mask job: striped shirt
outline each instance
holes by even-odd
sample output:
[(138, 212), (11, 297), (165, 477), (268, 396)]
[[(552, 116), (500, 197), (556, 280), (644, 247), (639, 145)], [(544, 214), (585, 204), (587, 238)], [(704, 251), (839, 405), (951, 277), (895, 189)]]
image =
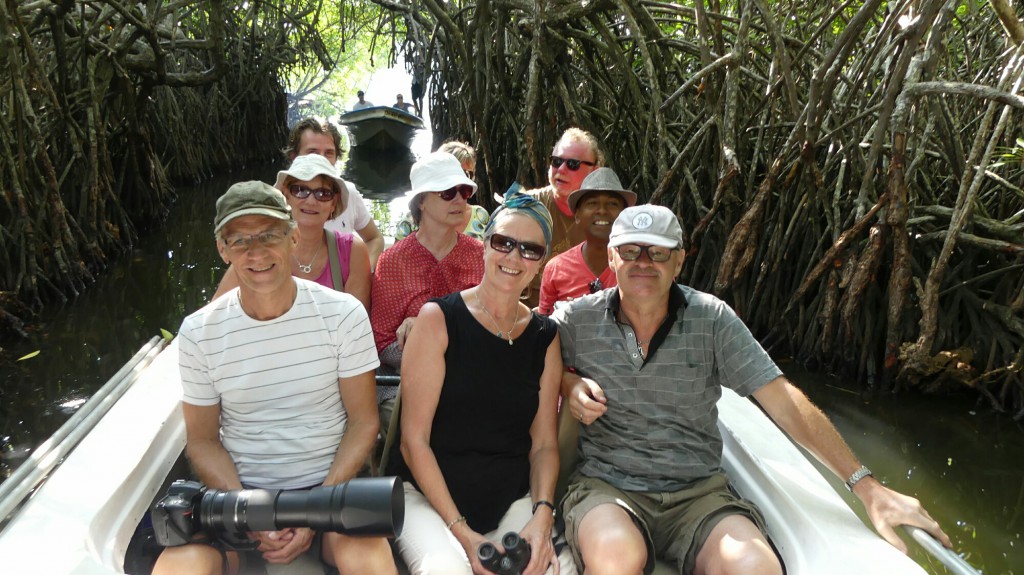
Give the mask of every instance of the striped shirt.
[(266, 321), (256, 320), (243, 313), (237, 287), (186, 318), (179, 333), (179, 362), (185, 403), (201, 406), (220, 405), (221, 442), (235, 462), (242, 484), (263, 488), (294, 489), (320, 484), (326, 477), (346, 427), (347, 415), (340, 395), (339, 378), (355, 376), (373, 370), (379, 365), (368, 318), (362, 304), (352, 296), (296, 277), (297, 293), (292, 307), (280, 317)]
[(618, 289), (612, 288), (557, 306), (552, 318), (558, 323), (564, 364), (603, 387), (609, 410), (592, 424), (581, 428), (579, 449), (581, 460), (579, 470), (585, 475), (602, 479), (622, 490), (674, 492), (721, 470), (722, 445), (716, 405), (723, 385), (746, 397), (782, 373), (728, 305), (711, 295), (680, 285), (671, 292), (668, 318), (655, 335), (645, 361), (639, 352), (633, 328), (616, 320), (619, 303)]

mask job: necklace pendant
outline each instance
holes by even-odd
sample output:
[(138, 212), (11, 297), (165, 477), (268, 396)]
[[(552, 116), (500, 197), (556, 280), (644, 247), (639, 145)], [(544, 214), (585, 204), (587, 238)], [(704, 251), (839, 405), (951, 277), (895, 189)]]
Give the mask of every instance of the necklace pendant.
[(311, 273), (312, 265), (313, 264), (307, 265), (298, 264), (299, 269), (302, 273), (307, 274)]
[(511, 346), (513, 345), (513, 341), (511, 337), (509, 337), (508, 342), (509, 346)]

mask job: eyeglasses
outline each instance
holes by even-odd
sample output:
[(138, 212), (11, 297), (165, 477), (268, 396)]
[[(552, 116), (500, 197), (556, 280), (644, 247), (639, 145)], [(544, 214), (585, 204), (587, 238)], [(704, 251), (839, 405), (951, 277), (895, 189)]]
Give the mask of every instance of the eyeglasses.
[(289, 193), (298, 199), (304, 199), (308, 197), (312, 194), (316, 200), (323, 202), (327, 202), (333, 199), (336, 192), (332, 189), (324, 187), (313, 189), (303, 185), (297, 184), (289, 185)]
[(509, 253), (518, 248), (519, 254), (524, 260), (536, 261), (542, 259), (546, 253), (546, 247), (542, 245), (530, 242), (522, 242), (510, 237), (495, 233), (490, 238), (490, 246), (495, 250), (504, 253)]
[(268, 248), (275, 247), (281, 244), (287, 236), (288, 232), (280, 230), (272, 230), (256, 234), (231, 236), (222, 240), (229, 251), (237, 255), (245, 253), (256, 243)]
[(589, 291), (591, 294), (595, 293), (604, 289), (603, 285), (599, 278), (596, 278), (587, 284)]
[(565, 164), (570, 171), (578, 171), (581, 165), (596, 166), (597, 163), (583, 160), (563, 158), (558, 156), (550, 156), (550, 166), (556, 169), (561, 167), (563, 163)]
[(474, 188), (472, 186), (465, 184), (461, 184), (447, 190), (436, 192), (441, 199), (445, 201), (452, 201), (459, 194), (463, 199), (467, 200), (473, 196), (475, 192)]
[(650, 245), (625, 244), (614, 247), (623, 261), (635, 261), (639, 259), (643, 253), (646, 253), (649, 259), (653, 262), (664, 262), (670, 259), (672, 254), (677, 248), (668, 248), (660, 246)]

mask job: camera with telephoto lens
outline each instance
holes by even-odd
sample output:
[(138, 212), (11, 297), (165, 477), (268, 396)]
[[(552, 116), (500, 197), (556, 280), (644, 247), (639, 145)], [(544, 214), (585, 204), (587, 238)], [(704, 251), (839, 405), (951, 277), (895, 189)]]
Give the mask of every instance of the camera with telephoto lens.
[(477, 551), (477, 555), (480, 562), (485, 568), (497, 575), (520, 575), (527, 566), (531, 558), (531, 552), (528, 542), (522, 538), (515, 532), (508, 532), (501, 538), (501, 543), (505, 550), (503, 554), (498, 552), (497, 548), (492, 543), (488, 542), (480, 545)]
[(352, 536), (398, 537), (404, 522), (404, 493), (397, 477), (358, 478), (337, 485), (317, 487), (306, 490), (247, 489), (226, 491), (207, 488), (198, 482), (178, 480), (170, 486), (166, 495), (152, 508), (152, 521), (157, 542), (164, 547), (177, 546), (195, 542), (219, 542), (238, 548), (245, 548), (248, 541), (247, 532), (272, 531), (287, 528), (309, 528), (315, 531), (337, 532)]

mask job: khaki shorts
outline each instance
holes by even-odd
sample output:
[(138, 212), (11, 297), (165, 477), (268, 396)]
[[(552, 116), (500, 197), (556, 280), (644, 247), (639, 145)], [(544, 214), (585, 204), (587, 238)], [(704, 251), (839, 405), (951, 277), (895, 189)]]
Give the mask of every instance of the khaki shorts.
[(730, 515), (739, 514), (751, 519), (762, 533), (766, 533), (765, 524), (761, 513), (753, 503), (741, 499), (730, 489), (725, 474), (716, 474), (698, 482), (691, 487), (675, 492), (648, 492), (622, 491), (599, 479), (584, 476), (578, 473), (570, 480), (567, 493), (562, 502), (563, 515), (566, 525), (566, 535), (576, 562), (582, 572), (584, 564), (577, 542), (578, 526), (586, 514), (599, 505), (615, 503), (627, 511), (644, 536), (647, 547), (647, 563), (644, 572), (651, 573), (657, 556), (677, 561), (683, 574), (693, 572), (697, 555), (713, 529), (720, 520)]

